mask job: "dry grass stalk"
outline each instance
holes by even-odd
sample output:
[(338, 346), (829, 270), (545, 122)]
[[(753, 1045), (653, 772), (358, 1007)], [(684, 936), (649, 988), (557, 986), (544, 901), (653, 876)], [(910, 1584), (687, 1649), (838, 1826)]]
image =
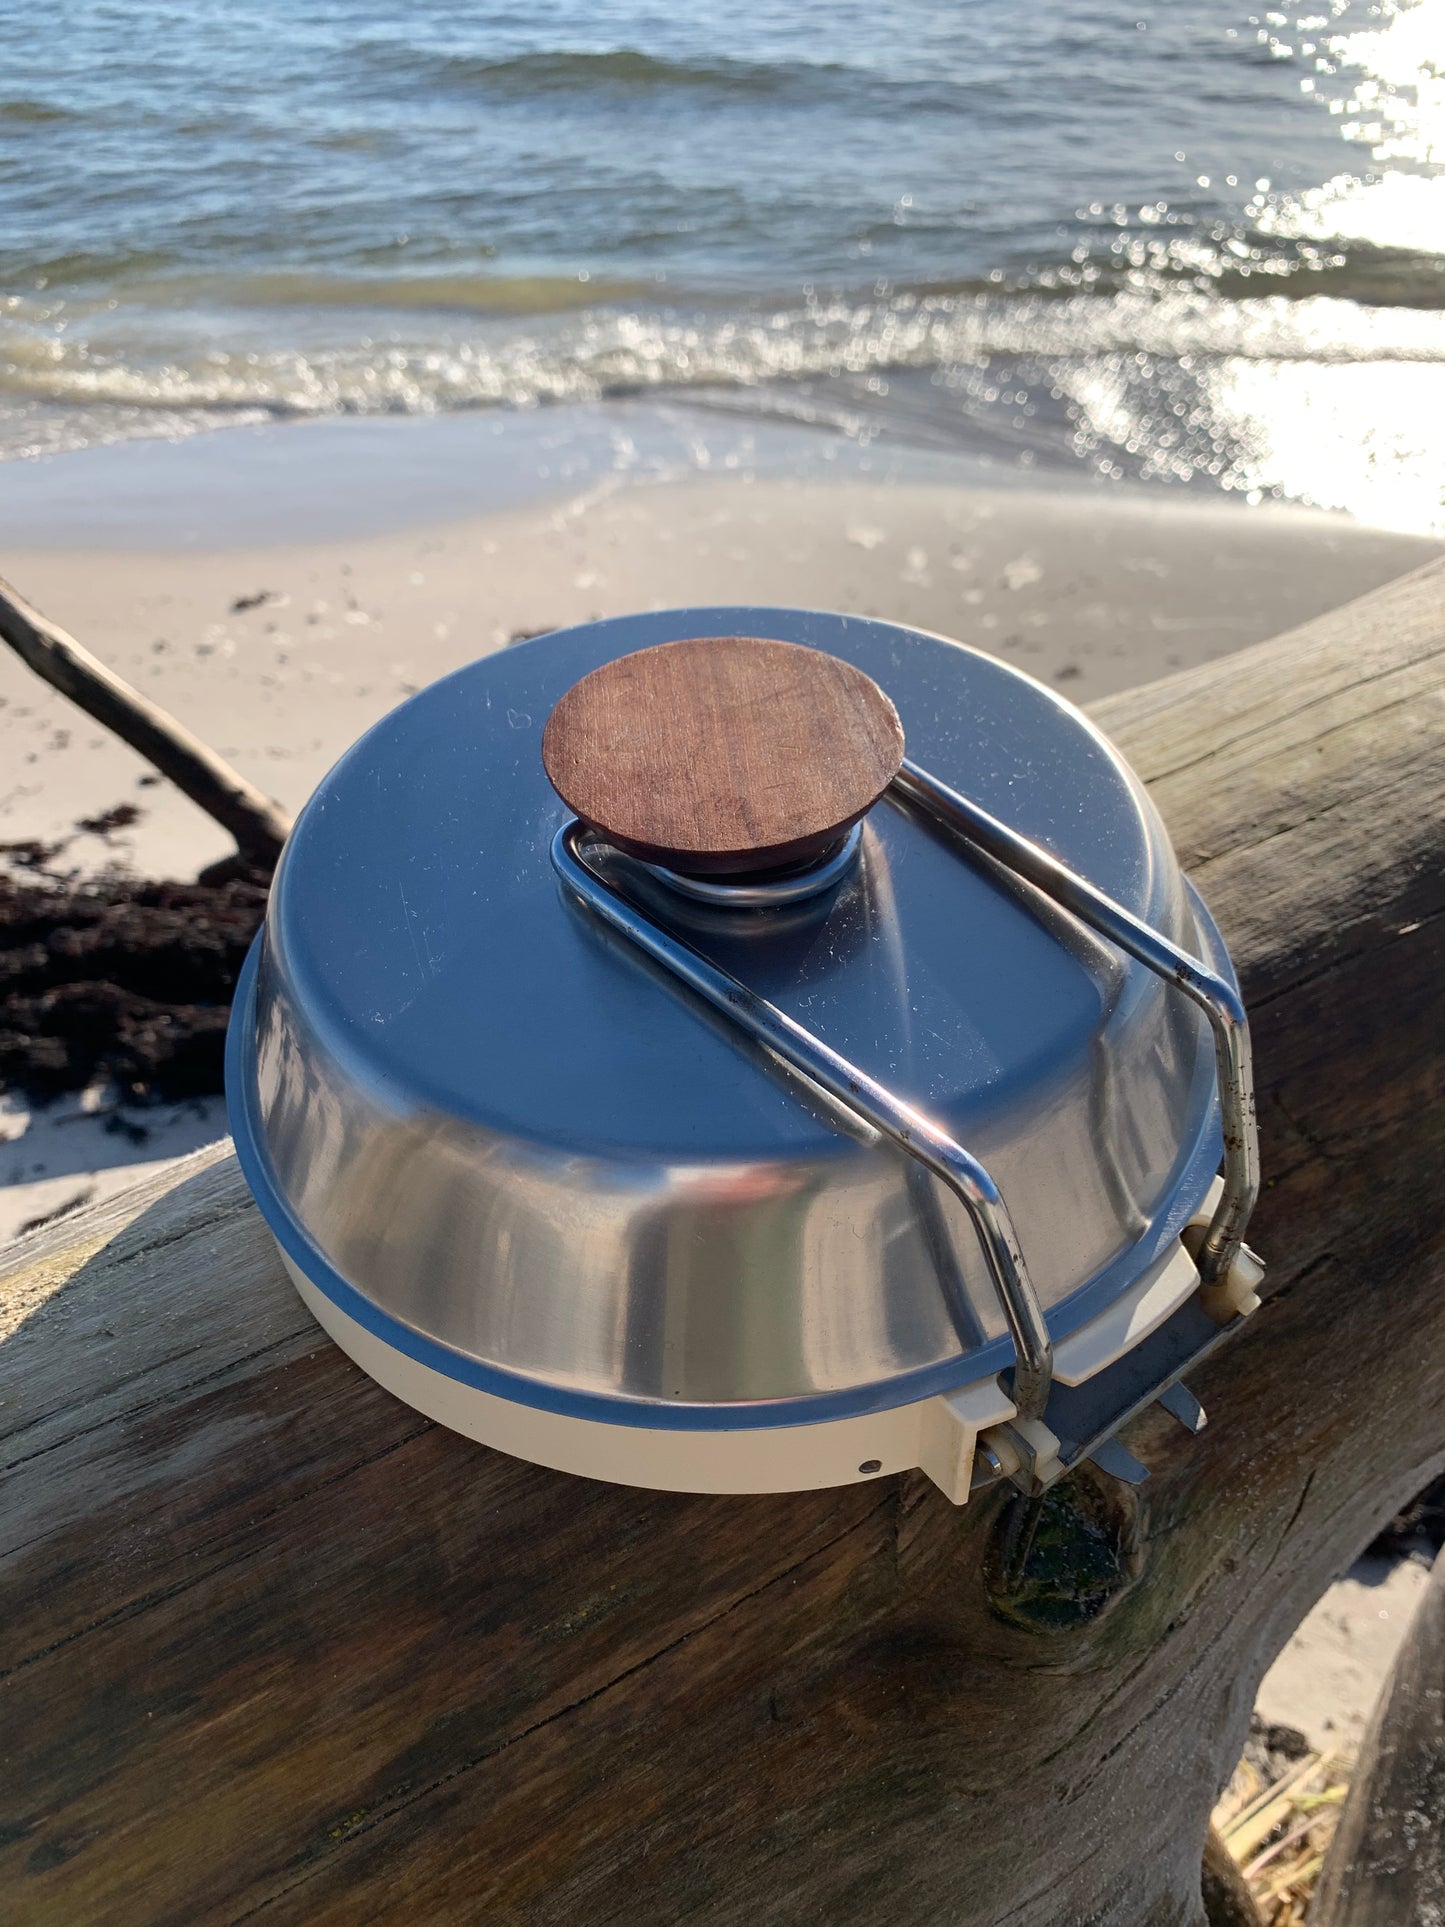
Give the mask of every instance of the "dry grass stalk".
[(1214, 1812), (1214, 1825), (1241, 1868), (1267, 1927), (1305, 1927), (1315, 1886), (1347, 1787), (1353, 1759), (1336, 1749), (1321, 1753), (1311, 1752), (1275, 1779), (1249, 1758), (1242, 1761)]

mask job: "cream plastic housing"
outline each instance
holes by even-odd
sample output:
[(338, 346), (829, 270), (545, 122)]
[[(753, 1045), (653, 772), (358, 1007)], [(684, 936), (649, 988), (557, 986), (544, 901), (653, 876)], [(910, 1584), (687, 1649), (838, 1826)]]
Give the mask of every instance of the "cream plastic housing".
[[(762, 1493), (819, 1489), (920, 1468), (955, 1505), (969, 1499), (980, 1438), (1003, 1473), (1015, 1470), (1018, 1454), (1009, 1431), (997, 1430), (1016, 1418), (1016, 1409), (996, 1378), (985, 1378), (951, 1393), (855, 1417), (769, 1428), (679, 1430), (622, 1425), (555, 1413), (490, 1394), (413, 1359), (370, 1332), (316, 1287), (283, 1251), (282, 1260), (300, 1295), (321, 1326), (369, 1377), (407, 1404), (452, 1430), (516, 1457), (568, 1473), (648, 1489), (704, 1493)], [(1182, 1237), (1127, 1294), (1055, 1348), (1055, 1375), (1062, 1385), (1077, 1386), (1106, 1368), (1164, 1323), (1202, 1284)], [(1035, 1420), (1028, 1442), (1041, 1468), (1049, 1461), (1052, 1434)], [(1257, 1303), (1242, 1272), (1228, 1316), (1252, 1310)], [(1218, 1194), (1218, 1182), (1184, 1234), (1203, 1232)]]

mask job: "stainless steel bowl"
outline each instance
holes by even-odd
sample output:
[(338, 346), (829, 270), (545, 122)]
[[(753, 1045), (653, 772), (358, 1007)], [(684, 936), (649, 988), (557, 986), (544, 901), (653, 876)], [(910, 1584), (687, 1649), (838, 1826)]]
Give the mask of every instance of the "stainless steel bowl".
[[(410, 699), (363, 737), (316, 790), (288, 843), (233, 1017), (228, 1075), (233, 1130), (245, 1172), (288, 1259), (328, 1300), (388, 1345), (459, 1382), (555, 1413), (654, 1427), (772, 1427), (880, 1411), (974, 1382), (1012, 1362), (1012, 1346), (972, 1223), (933, 1177), (766, 1054), (588, 914), (561, 887), (548, 852), (568, 813), (546, 780), (538, 745), (550, 709), (578, 678), (618, 654), (681, 637), (752, 634), (816, 646), (865, 669), (897, 704), (912, 759), (1051, 851), (1165, 936), (1228, 977), (1227, 955), (1139, 782), (1086, 717), (1049, 690), (990, 656), (897, 625), (829, 614), (747, 607), (663, 612), (586, 625), (483, 658)], [(1221, 1129), (1209, 1024), (1165, 983), (987, 861), (965, 862), (934, 827), (887, 799), (865, 818), (857, 861), (824, 893), (771, 909), (730, 909), (650, 884), (650, 914), (933, 1118), (986, 1164), (1004, 1195), (1056, 1343), (1115, 1301), (1151, 1268), (1200, 1207), (1221, 1160)]]

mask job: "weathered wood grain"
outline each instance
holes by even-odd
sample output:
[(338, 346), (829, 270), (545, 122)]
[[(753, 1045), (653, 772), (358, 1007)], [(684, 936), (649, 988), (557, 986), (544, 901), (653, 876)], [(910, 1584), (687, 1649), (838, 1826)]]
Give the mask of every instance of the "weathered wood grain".
[(618, 846), (648, 860), (687, 872), (723, 874), (762, 870), (819, 856), (875, 803), (901, 765), (903, 730), (893, 703), (864, 672), (822, 651), (774, 640), (745, 637), (709, 637), (659, 645), (617, 658), (582, 678), (555, 706), (543, 730), (542, 755), (550, 780), (571, 809)]
[(1202, 1898), (1209, 1927), (1263, 1927), (1262, 1917), (1243, 1873), (1227, 1845), (1217, 1831), (1211, 1826), (1206, 1842), (1202, 1871)]
[(1445, 1560), (1438, 1559), (1410, 1632), (1398, 1654), (1365, 1740), (1311, 1909), (1311, 1927), (1433, 1927), (1445, 1918)]
[(1270, 1298), (1248, 1331), (1196, 1378), (1212, 1424), (1194, 1441), (1156, 1411), (1127, 1435), (1155, 1475), (1134, 1502), (1079, 1484), (1057, 1496), (1027, 1591), (1005, 1592), (995, 1556), (1003, 1496), (955, 1512), (922, 1478), (781, 1498), (692, 1498), (615, 1489), (522, 1465), (442, 1432), (369, 1385), (313, 1327), (286, 1284), (229, 1156), (205, 1152), (149, 1191), (60, 1225), (12, 1252), (0, 1296), (13, 1322), (0, 1354), (0, 1894), (15, 1927), (341, 1923), (832, 1927), (1201, 1927), (1200, 1866), (1211, 1802), (1236, 1759), (1260, 1674), (1326, 1583), (1445, 1459), (1445, 1106), (1439, 990), (1445, 953), (1445, 569), (1436, 566), (1293, 636), (1102, 707), (1100, 716), (1145, 774), (1235, 950), (1252, 1004), (1267, 1186), (1252, 1238), (1271, 1260)]

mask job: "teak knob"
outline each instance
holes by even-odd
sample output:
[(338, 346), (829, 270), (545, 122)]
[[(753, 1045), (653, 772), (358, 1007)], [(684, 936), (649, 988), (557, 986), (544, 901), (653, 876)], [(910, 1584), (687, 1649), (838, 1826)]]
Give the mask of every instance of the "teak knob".
[(576, 815), (618, 848), (649, 862), (697, 875), (736, 875), (791, 866), (821, 856), (875, 803), (899, 769), (905, 748), (902, 726), (890, 698), (861, 670), (821, 651), (769, 639), (736, 636), (681, 640), (635, 652), (606, 663), (573, 686), (554, 707), (543, 732), (542, 757), (551, 783)]

